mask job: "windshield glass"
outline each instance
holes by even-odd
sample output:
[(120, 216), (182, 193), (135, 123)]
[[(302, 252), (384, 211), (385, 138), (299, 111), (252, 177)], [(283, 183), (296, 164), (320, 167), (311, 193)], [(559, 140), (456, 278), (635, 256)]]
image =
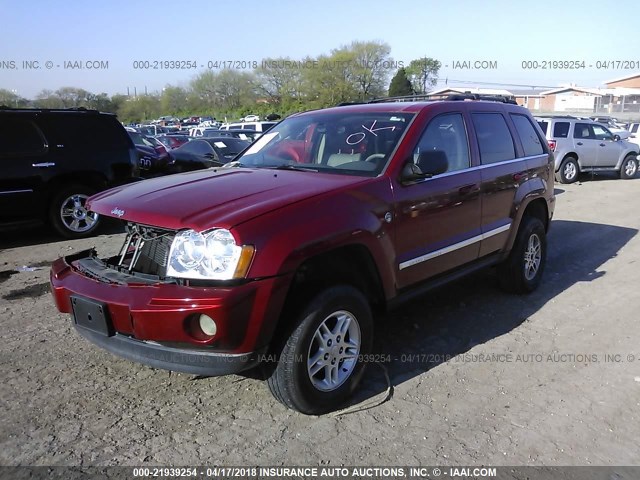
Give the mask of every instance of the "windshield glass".
[(236, 159), (239, 166), (272, 168), (288, 166), (326, 173), (336, 173), (372, 176), (380, 174), (414, 115), (406, 113), (383, 112), (349, 113), (343, 111), (338, 113), (312, 113), (286, 119), (261, 136), (244, 154)]

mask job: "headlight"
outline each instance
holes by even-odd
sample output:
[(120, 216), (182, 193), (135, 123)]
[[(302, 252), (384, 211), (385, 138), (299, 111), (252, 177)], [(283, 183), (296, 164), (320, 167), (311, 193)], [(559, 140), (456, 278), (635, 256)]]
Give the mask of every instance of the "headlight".
[(245, 277), (253, 256), (254, 250), (253, 246), (237, 246), (232, 234), (227, 229), (215, 229), (210, 231), (201, 233), (191, 230), (181, 231), (175, 236), (170, 251), (166, 276), (196, 279), (211, 279), (226, 280)]

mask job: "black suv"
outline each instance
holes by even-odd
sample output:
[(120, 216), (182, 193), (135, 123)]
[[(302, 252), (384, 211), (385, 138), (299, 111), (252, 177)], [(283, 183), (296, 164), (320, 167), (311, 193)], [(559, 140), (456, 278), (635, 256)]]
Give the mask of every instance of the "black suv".
[(86, 109), (65, 109), (55, 110), (33, 109), (13, 109), (0, 107), (0, 201), (0, 224), (20, 225), (25, 222), (38, 219), (48, 221), (58, 233), (68, 238), (77, 238), (92, 234), (99, 226), (99, 215), (85, 209), (86, 199), (92, 194), (110, 187), (138, 180), (137, 154), (132, 141), (114, 115)]

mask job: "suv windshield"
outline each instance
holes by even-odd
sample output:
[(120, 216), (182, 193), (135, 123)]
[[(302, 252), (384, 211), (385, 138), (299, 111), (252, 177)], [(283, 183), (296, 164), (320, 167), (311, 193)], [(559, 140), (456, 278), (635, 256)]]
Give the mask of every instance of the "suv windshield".
[(406, 113), (375, 112), (359, 113), (322, 113), (318, 112), (289, 118), (281, 122), (264, 134), (241, 156), (237, 158), (239, 166), (273, 168), (290, 166), (312, 171), (372, 176), (379, 174), (388, 162), (391, 155), (414, 115)]

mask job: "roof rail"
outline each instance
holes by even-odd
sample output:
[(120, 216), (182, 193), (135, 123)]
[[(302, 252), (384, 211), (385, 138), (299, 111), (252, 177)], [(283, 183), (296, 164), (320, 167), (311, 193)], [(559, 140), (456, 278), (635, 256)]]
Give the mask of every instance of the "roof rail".
[(375, 99), (369, 102), (370, 103), (400, 102), (421, 101), (457, 101), (472, 100), (491, 101), (512, 104), (517, 104), (514, 98), (506, 95), (483, 94), (462, 93), (458, 94), (426, 94), (402, 96), (390, 97)]
[(85, 107), (56, 108), (36, 108), (38, 107), (31, 108), (21, 107), (17, 108), (11, 107), (4, 105), (0, 105), (0, 110), (20, 111), (33, 112), (78, 112), (97, 113), (101, 113), (97, 110), (93, 109), (88, 109)]

